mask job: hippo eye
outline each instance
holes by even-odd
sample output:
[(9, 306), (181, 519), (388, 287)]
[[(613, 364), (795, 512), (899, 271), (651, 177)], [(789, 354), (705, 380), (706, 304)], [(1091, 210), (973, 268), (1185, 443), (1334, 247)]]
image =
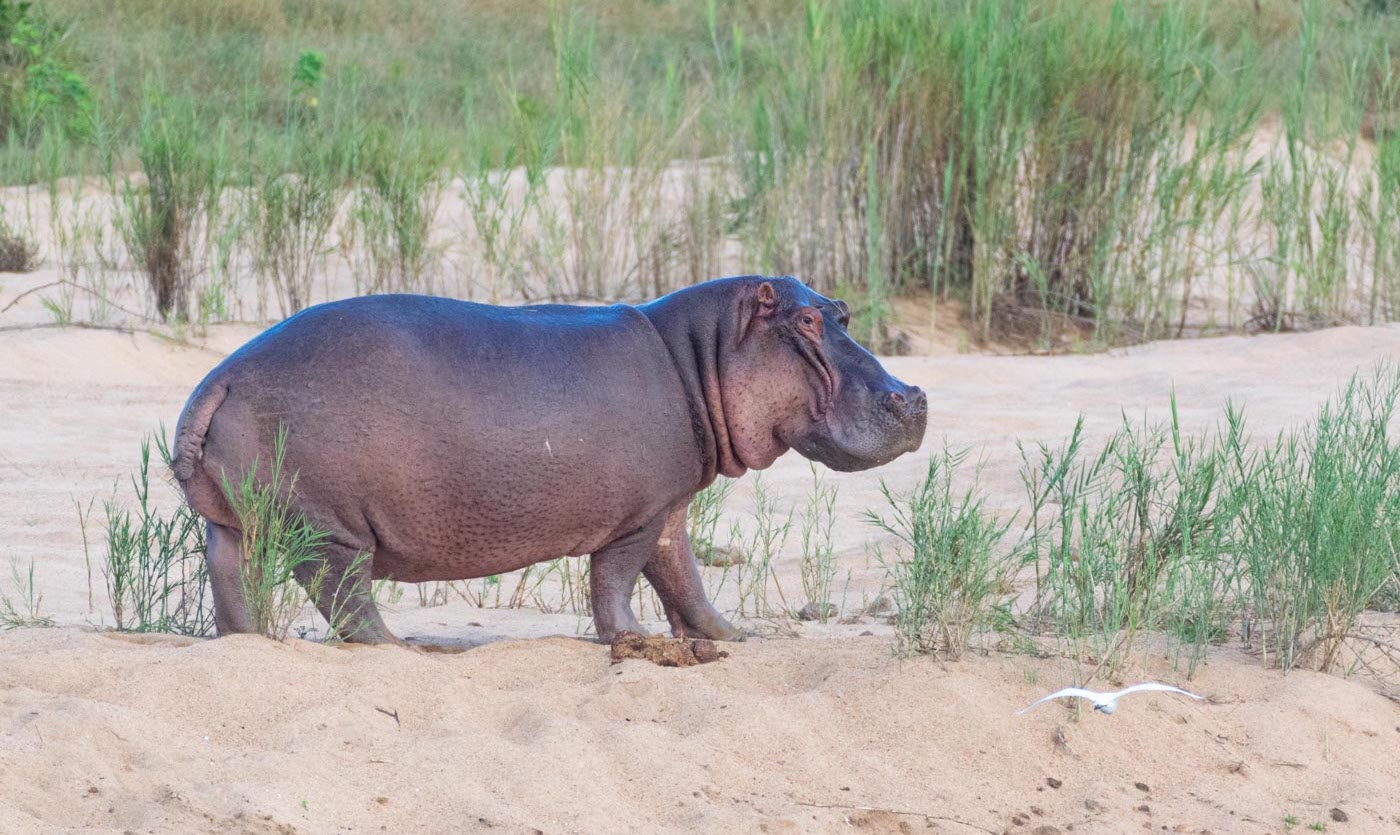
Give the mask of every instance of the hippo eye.
[(815, 325), (814, 317), (810, 314), (804, 314), (801, 319), (801, 324), (807, 327), (811, 327)]

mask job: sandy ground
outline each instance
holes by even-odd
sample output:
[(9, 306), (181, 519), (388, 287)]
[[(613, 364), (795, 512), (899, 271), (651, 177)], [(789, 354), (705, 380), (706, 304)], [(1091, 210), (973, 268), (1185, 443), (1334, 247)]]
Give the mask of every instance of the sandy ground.
[[(888, 627), (872, 619), (840, 627), (797, 626), (797, 638), (751, 639), (719, 663), (677, 671), (630, 660), (614, 667), (575, 614), (448, 605), (421, 609), (410, 591), (386, 620), (402, 636), (472, 649), (454, 654), (392, 648), (340, 648), (248, 638), (202, 641), (109, 634), (98, 573), (91, 598), (77, 507), (125, 491), (142, 436), (162, 422), (171, 427), (192, 385), (256, 329), (223, 325), (196, 343), (141, 333), (70, 329), (0, 330), (0, 567), (33, 565), (45, 613), (61, 627), (0, 633), (0, 833), (678, 832), (1283, 832), (1288, 817), (1335, 832), (1400, 832), (1400, 709), (1382, 683), (1302, 672), (1284, 676), (1232, 646), (1223, 647), (1190, 683), (1209, 703), (1145, 696), (1111, 716), (1076, 716), (1057, 704), (1020, 718), (1013, 711), (1066, 681), (1058, 662), (997, 654), (949, 664), (891, 658)], [(888, 360), (893, 373), (930, 391), (932, 414), (925, 449), (869, 474), (827, 474), (839, 487), (838, 556), (852, 577), (847, 613), (878, 592), (882, 575), (869, 547), (879, 541), (860, 516), (878, 503), (881, 478), (899, 490), (915, 482), (940, 443), (974, 447), (993, 506), (1008, 511), (1022, 503), (1016, 440), (1060, 443), (1081, 413), (1092, 438), (1104, 438), (1123, 418), (1163, 420), (1173, 388), (1190, 431), (1213, 427), (1227, 398), (1245, 407), (1253, 433), (1263, 437), (1304, 419), (1355, 370), (1400, 355), (1400, 327), (1348, 328), (1302, 334), (1164, 343), (1091, 356), (1001, 357), (948, 353)], [(763, 477), (785, 506), (801, 502), (812, 477), (806, 462), (790, 454)], [(745, 523), (753, 490), (746, 478), (729, 503), (725, 522)], [(777, 564), (785, 589), (797, 589), (795, 535)], [(1147, 655), (1140, 675), (1182, 681), (1160, 656)], [(94, 561), (102, 558), (100, 510), (87, 527)], [(5, 282), (0, 303), (28, 285)]]

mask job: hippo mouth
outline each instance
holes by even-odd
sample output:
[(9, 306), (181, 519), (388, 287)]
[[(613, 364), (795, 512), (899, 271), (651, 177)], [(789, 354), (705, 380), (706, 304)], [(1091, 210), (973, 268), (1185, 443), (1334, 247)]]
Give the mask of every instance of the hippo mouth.
[(793, 449), (806, 458), (817, 461), (831, 469), (842, 472), (853, 472), (881, 466), (908, 452), (913, 452), (921, 446), (925, 432), (925, 419), (902, 423), (881, 421), (886, 425), (877, 427), (863, 426), (844, 432), (838, 422), (835, 426), (828, 416), (803, 438), (792, 445)]

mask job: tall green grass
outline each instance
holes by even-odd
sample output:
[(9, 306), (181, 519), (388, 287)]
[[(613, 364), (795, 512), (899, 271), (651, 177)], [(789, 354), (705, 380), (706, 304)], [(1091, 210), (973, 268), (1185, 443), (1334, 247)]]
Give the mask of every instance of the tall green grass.
[(1143, 634), (1165, 630), (1174, 638), (1179, 659), (1183, 650), (1192, 671), (1211, 644), (1223, 639), (1236, 613), (1234, 595), (1239, 570), (1230, 547), (1237, 511), (1222, 472), (1227, 459), (1238, 458), (1239, 431), (1199, 439), (1182, 436), (1174, 402), (1169, 426), (1134, 425), (1125, 416), (1121, 427), (1095, 454), (1085, 452), (1081, 421), (1066, 444), (1056, 451), (1042, 444), (1033, 452), (1023, 449), (1023, 476), (1030, 506), (1026, 541), (1036, 568), (1033, 615), (1056, 636), (1062, 651), (1093, 678), (1101, 673), (1113, 677), (1129, 662)]
[(446, 150), (430, 136), (409, 123), (396, 130), (382, 129), (371, 131), (360, 148), (360, 173), (355, 210), (356, 238), (365, 257), (357, 269), (357, 292), (432, 292), (434, 288), (434, 255), (430, 238), (433, 222), (442, 199), (448, 167)]
[[(897, 295), (956, 302), (975, 335), (1057, 348), (1067, 339), (1106, 344), (1229, 328), (1279, 329), (1393, 317), (1400, 277), (1394, 202), (1399, 104), (1392, 58), (1400, 33), (1395, 17), (1315, 2), (1253, 15), (1223, 12), (1216, 4), (1038, 0), (806, 0), (751, 6), (656, 7), (639, 0), (579, 2), (504, 15), (493, 6), (445, 9), (417, 0), (391, 8), (352, 8), (337, 0), (282, 7), (249, 0), (234, 13), (178, 0), (153, 6), (120, 3), (99, 19), (87, 5), (53, 1), (45, 20), (74, 22), (62, 60), (85, 79), (84, 133), (63, 129), (52, 112), (0, 149), (5, 177), (45, 183), (95, 170), (112, 179), (120, 228), (160, 317), (207, 320), (242, 315), (251, 273), (260, 292), (276, 290), (282, 315), (308, 303), (308, 278), (350, 263), (357, 293), (405, 289), (488, 298), (638, 299), (730, 271), (790, 272), (857, 301), (855, 334), (880, 349), (897, 347)], [(432, 220), (461, 191), (466, 215), (454, 262)]]
[[(287, 437), (286, 428), (278, 428), (271, 460), (264, 464), (256, 459), (235, 482), (224, 476), (223, 490), (239, 522), (244, 560), (241, 576), (242, 594), (254, 631), (277, 640), (284, 640), (306, 604), (306, 593), (297, 583), (297, 575), (319, 560), (327, 535), (292, 507), (291, 498), (295, 491), (296, 473), (287, 474), (283, 467)], [(330, 575), (319, 570), (310, 586), (318, 593)], [(339, 625), (333, 615), (329, 626), (333, 635)]]
[[(777, 575), (775, 563), (787, 544), (793, 527), (793, 513), (790, 508), (784, 513), (781, 501), (760, 477), (755, 477), (753, 484), (752, 525), (750, 534), (741, 546), (747, 558), (733, 565), (738, 614), (760, 618), (787, 617), (792, 611)], [(776, 593), (777, 601), (770, 600), (770, 592)]]
[(866, 521), (894, 538), (893, 555), (881, 555), (890, 579), (897, 650), (907, 653), (922, 653), (957, 661), (967, 650), (977, 633), (990, 629), (1013, 594), (1012, 581), (1020, 560), (1018, 552), (1001, 547), (1010, 523), (999, 520), (986, 509), (986, 499), (975, 484), (963, 491), (954, 480), (967, 452), (946, 451), (931, 457), (924, 477), (906, 494), (898, 494), (882, 483), (888, 514), (870, 509)]
[(1246, 600), (1257, 617), (1263, 650), (1286, 669), (1308, 660), (1323, 671), (1333, 668), (1345, 643), (1355, 636), (1360, 615), (1400, 571), (1400, 443), (1391, 435), (1400, 391), (1400, 371), (1390, 365), (1369, 378), (1355, 377), (1338, 396), (1322, 406), (1312, 424), (1283, 434), (1251, 456), (1237, 458), (1241, 488), (1238, 557), (1247, 571)]
[(735, 480), (721, 476), (693, 497), (688, 507), (688, 537), (697, 560), (703, 564), (713, 563), (716, 551), (720, 548), (717, 538), (719, 525), (724, 508), (736, 484)]
[[(197, 297), (200, 282), (207, 274), (210, 236), (218, 226), (228, 168), (223, 158), (228, 150), (222, 126), (205, 122), (195, 102), (184, 96), (170, 96), (160, 91), (150, 92), (135, 138), (142, 179), (121, 178), (117, 200), (117, 227), (131, 257), (148, 282), (158, 315), (165, 321), (191, 321), (192, 304), (199, 301), (201, 309), (219, 302)], [(220, 293), (220, 289), (204, 286), (206, 292)]]
[(1023, 471), (1030, 507), (1025, 540), (1036, 566), (1034, 602), (1030, 614), (1074, 663), (1074, 678), (1115, 677), (1131, 660), (1145, 634), (1166, 633), (1175, 659), (1192, 675), (1211, 647), (1226, 640), (1237, 625), (1246, 641), (1258, 639), (1265, 656), (1286, 669), (1305, 662), (1324, 670), (1333, 669), (1345, 645), (1368, 640), (1358, 627), (1362, 614), (1400, 574), (1400, 447), (1390, 433), (1400, 389), (1400, 371), (1386, 365), (1369, 376), (1358, 376), (1321, 408), (1316, 419), (1263, 444), (1249, 441), (1243, 411), (1228, 407), (1218, 431), (1192, 436), (1182, 434), (1173, 401), (1172, 421), (1164, 426), (1125, 424), (1095, 453), (1085, 449), (1081, 424), (1063, 447), (1023, 450)]
[(18, 560), (11, 559), (9, 569), (9, 576), (5, 579), (10, 590), (0, 588), (0, 630), (24, 628), (45, 627), (54, 625), (54, 621), (42, 613), (42, 594), (36, 586), (34, 568), (32, 560), (26, 569), (21, 569)]
[(840, 489), (812, 465), (812, 485), (801, 511), (799, 520), (801, 547), (799, 566), (804, 603), (799, 615), (825, 623), (839, 612), (839, 608), (833, 601), (838, 573), (835, 550), (836, 505)]
[(340, 148), (323, 132), (311, 127), (293, 126), (278, 138), (267, 140), (272, 147), (261, 149), (246, 210), (251, 222), (255, 268), (260, 280), (274, 286), (280, 314), (287, 317), (312, 303), (315, 280), (324, 276), (330, 234), (343, 198), (347, 176)]
[[(152, 442), (149, 437), (142, 440), (139, 467), (130, 480), (136, 503), (133, 510), (113, 497), (105, 502), (106, 555), (101, 569), (115, 629), (139, 632), (167, 632), (199, 636), (213, 633), (212, 600), (209, 596), (205, 560), (205, 522), (181, 500), (173, 512), (163, 513), (152, 494), (151, 465)], [(156, 450), (165, 466), (169, 468), (169, 448), (163, 433), (155, 437)]]
[[(489, 297), (632, 298), (657, 294), (741, 266), (799, 274), (823, 290), (846, 289), (861, 298), (860, 338), (886, 346), (895, 293), (926, 293), (962, 303), (974, 332), (1053, 346), (1065, 331), (1102, 344), (1246, 325), (1272, 329), (1392, 316), (1397, 265), (1393, 227), (1394, 21), (1310, 3), (1267, 24), (1193, 4), (816, 0), (765, 8), (703, 6), (664, 14), (629, 3), (580, 3), (528, 15), (511, 28), (491, 10), (356, 11), (329, 0), (302, 8), (248, 7), (246, 21), (177, 1), (152, 8), (120, 7), (99, 26), (87, 8), (56, 2), (53, 13), (76, 20), (69, 60), (107, 87), (85, 107), (90, 133), (43, 128), (15, 134), (0, 155), (16, 178), (48, 180), (97, 167), (120, 182), (120, 226), (161, 317), (222, 318), (246, 307), (217, 293), (247, 293), (224, 269), (241, 253), (254, 274), (277, 284), (283, 314), (299, 308), (331, 240), (356, 267), (357, 291), (416, 289)], [(473, 280), (440, 280), (430, 225), (456, 171), (479, 251), (465, 255)], [(219, 212), (224, 185), (243, 184), (253, 220), (243, 228)], [(352, 189), (356, 210), (331, 231), (328, 189)], [(158, 63), (137, 61), (136, 45), (157, 46)], [(427, 40), (408, 53), (397, 39), (411, 31)], [(524, 171), (524, 192), (509, 189), (511, 167)], [(1251, 143), (1277, 126), (1278, 143)]]

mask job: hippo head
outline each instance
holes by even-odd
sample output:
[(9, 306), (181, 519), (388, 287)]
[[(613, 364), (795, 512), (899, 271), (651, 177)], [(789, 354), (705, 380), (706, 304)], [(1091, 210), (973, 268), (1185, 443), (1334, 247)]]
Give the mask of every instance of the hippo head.
[(789, 448), (837, 471), (854, 471), (879, 466), (920, 447), (926, 428), (927, 400), (924, 392), (891, 376), (878, 360), (848, 335), (849, 309), (844, 302), (823, 297), (792, 277), (747, 282), (735, 295), (736, 328), (731, 345), (719, 358), (719, 381), (730, 444), (737, 458), (748, 468), (763, 469)]
[(697, 411), (697, 428), (706, 452), (706, 483), (717, 473), (736, 478), (747, 469), (764, 469), (790, 448), (835, 470), (852, 471), (876, 467), (920, 446), (927, 422), (927, 401), (923, 391), (891, 377), (873, 356), (848, 336), (849, 309), (843, 302), (825, 298), (792, 277), (745, 276), (711, 281), (678, 291), (642, 307), (670, 349)]

